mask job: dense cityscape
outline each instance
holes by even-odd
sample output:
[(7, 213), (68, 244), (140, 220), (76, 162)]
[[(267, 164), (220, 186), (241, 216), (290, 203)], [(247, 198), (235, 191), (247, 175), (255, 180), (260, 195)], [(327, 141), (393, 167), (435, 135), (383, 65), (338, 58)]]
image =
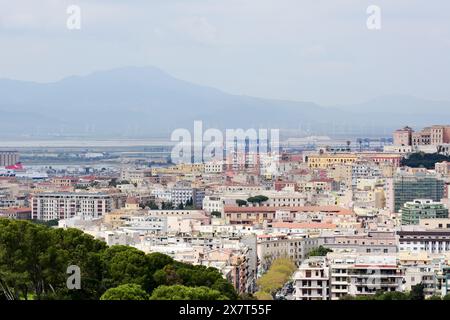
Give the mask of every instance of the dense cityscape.
[[(108, 146), (100, 152), (97, 148), (24, 147), (0, 151), (0, 251), (3, 257), (0, 263), (1, 285), (0, 295), (8, 299), (65, 298), (80, 299), (209, 299), (312, 300), (379, 299), (388, 296), (403, 300), (417, 294), (424, 299), (445, 299), (449, 297), (448, 282), (450, 275), (450, 227), (448, 186), (450, 182), (450, 125), (433, 125), (417, 131), (407, 126), (392, 133), (383, 143), (364, 143), (363, 139), (349, 140), (340, 145), (331, 140), (294, 148), (283, 143), (268, 152), (252, 151), (250, 139), (244, 137), (241, 150), (237, 145), (221, 160), (173, 163), (164, 146), (157, 146), (154, 152), (120, 151)], [(66, 268), (76, 266), (81, 278), (66, 286)], [(14, 260), (26, 250), (37, 250), (37, 256), (32, 255), (19, 264)], [(29, 264), (38, 263), (40, 270), (29, 270)], [(15, 239), (10, 235), (19, 232)]]
[(124, 319), (137, 316), (157, 320), (330, 318), (409, 317), (424, 311), (427, 317), (445, 317), (446, 301), (450, 301), (450, 45), (450, 1), (396, 0), (128, 0), (0, 0), (0, 317), (35, 317)]

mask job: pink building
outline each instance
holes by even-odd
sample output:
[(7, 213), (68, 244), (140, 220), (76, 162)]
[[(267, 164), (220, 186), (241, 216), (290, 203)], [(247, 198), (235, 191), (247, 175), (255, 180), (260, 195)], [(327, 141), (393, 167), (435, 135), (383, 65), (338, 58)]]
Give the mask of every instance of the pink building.
[(401, 129), (394, 131), (393, 138), (393, 144), (397, 146), (410, 146), (412, 145), (412, 141), (413, 129), (407, 126), (402, 129)]
[(412, 134), (412, 145), (416, 146), (419, 145), (435, 145), (446, 144), (450, 143), (450, 126), (438, 125), (432, 125), (434, 126), (424, 128), (422, 131), (418, 132)]

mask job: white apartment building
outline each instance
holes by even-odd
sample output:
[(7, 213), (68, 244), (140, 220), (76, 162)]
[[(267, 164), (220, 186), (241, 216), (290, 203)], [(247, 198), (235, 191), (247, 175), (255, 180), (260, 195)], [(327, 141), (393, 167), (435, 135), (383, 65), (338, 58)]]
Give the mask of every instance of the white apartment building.
[(225, 202), (222, 197), (218, 196), (205, 196), (203, 200), (203, 207), (202, 205), (203, 210), (210, 213), (215, 211), (223, 214), (224, 210)]
[(149, 169), (141, 169), (129, 168), (125, 168), (121, 170), (121, 172), (120, 179), (128, 181), (132, 183), (136, 183), (141, 184), (144, 179), (151, 176), (151, 170)]
[(370, 295), (374, 294), (378, 291), (388, 292), (389, 291), (404, 291), (403, 280), (403, 274), (398, 264), (396, 255), (376, 254), (378, 255), (362, 254), (329, 253), (327, 256), (327, 261), (330, 268), (330, 300), (337, 300), (346, 295), (358, 296), (359, 295)]
[(405, 291), (403, 270), (398, 266), (396, 255), (373, 255), (349, 253), (330, 253), (325, 257), (313, 257), (304, 261), (294, 276), (295, 300), (338, 300), (344, 296), (349, 295), (355, 296), (362, 295), (372, 295), (379, 291), (387, 292), (390, 291)]
[(426, 230), (422, 228), (405, 228), (404, 226), (403, 230), (397, 232), (398, 238), (399, 243), (398, 244), (400, 252), (417, 252), (440, 253), (450, 252), (450, 229), (442, 229)]
[[(183, 232), (191, 232), (195, 226), (189, 221), (195, 220), (202, 224), (210, 224), (210, 217), (202, 210), (148, 210), (146, 215), (152, 217), (167, 217), (167, 231), (178, 229), (187, 229)], [(171, 219), (176, 218), (178, 219)]]
[(217, 162), (211, 161), (213, 162), (208, 162), (204, 163), (204, 172), (207, 174), (222, 173), (224, 170), (224, 165), (223, 161), (215, 161)]
[(318, 238), (310, 238), (306, 235), (289, 236), (281, 234), (265, 234), (257, 236), (257, 253), (260, 264), (263, 269), (266, 270), (270, 267), (271, 262), (275, 259), (281, 257), (288, 257), (298, 266), (300, 266), (301, 262), (305, 259), (307, 255), (312, 249), (317, 247), (323, 242)]
[(172, 200), (172, 192), (169, 190), (162, 188), (153, 188), (155, 189), (151, 190), (151, 196), (152, 194), (155, 198), (156, 199), (160, 199), (167, 202), (171, 202)]
[(134, 216), (130, 216), (126, 217), (124, 225), (121, 228), (122, 230), (139, 232), (139, 234), (160, 233), (166, 233), (168, 229), (168, 217), (162, 216), (149, 216), (138, 215)]
[(177, 205), (182, 204), (180, 203), (186, 204), (188, 201), (193, 199), (193, 190), (191, 187), (183, 186), (175, 186), (170, 190), (171, 194), (171, 200), (173, 204), (177, 206)]
[(329, 283), (330, 279), (329, 274), (329, 269), (325, 257), (311, 257), (303, 262), (296, 273), (294, 275), (294, 294), (295, 300), (329, 300)]
[(19, 162), (19, 153), (16, 151), (6, 150), (4, 151), (0, 150), (0, 167), (3, 167), (13, 165)]
[(103, 193), (83, 193), (70, 192), (66, 193), (42, 193), (34, 194), (31, 199), (32, 209), (32, 217), (33, 219), (46, 221), (60, 219), (67, 219), (76, 216), (86, 216), (94, 218), (100, 217), (111, 211), (112, 202), (112, 198), (110, 195)]
[(437, 289), (439, 282), (437, 277), (438, 273), (434, 266), (426, 265), (416, 265), (412, 266), (405, 266), (404, 271), (405, 291), (411, 291), (412, 287), (419, 284), (424, 284), (424, 292), (426, 296), (438, 295), (442, 295), (442, 290)]
[(306, 202), (306, 196), (299, 192), (287, 192), (283, 191), (275, 192), (262, 192), (261, 194), (266, 196), (270, 199), (267, 202), (269, 206), (278, 207), (297, 207), (304, 206)]

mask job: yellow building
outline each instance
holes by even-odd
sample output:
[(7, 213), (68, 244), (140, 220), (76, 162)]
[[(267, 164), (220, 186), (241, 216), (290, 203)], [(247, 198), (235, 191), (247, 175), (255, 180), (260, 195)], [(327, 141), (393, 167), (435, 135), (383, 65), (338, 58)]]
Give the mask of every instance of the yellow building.
[(429, 265), (432, 259), (429, 257), (427, 252), (411, 252), (407, 251), (409, 252), (399, 252), (398, 255), (398, 260), (401, 265)]
[(342, 153), (340, 154), (326, 154), (312, 155), (308, 156), (307, 163), (310, 168), (327, 169), (335, 165), (340, 164), (353, 164), (358, 158), (356, 154), (346, 153)]
[(168, 167), (156, 168), (152, 168), (152, 175), (163, 174), (200, 174), (204, 172), (204, 165), (203, 163), (183, 164), (185, 163), (181, 164), (178, 164), (174, 166)]

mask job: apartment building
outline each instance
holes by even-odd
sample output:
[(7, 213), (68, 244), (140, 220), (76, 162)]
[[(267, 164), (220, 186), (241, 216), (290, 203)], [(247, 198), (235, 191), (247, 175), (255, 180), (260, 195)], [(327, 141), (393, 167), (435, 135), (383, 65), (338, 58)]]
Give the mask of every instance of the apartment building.
[(32, 207), (32, 217), (33, 219), (46, 221), (60, 219), (67, 219), (76, 216), (87, 216), (95, 218), (100, 217), (111, 211), (112, 207), (112, 198), (109, 194), (101, 193), (83, 193), (70, 192), (66, 193), (39, 193), (32, 195), (31, 201)]
[(206, 162), (204, 165), (204, 172), (207, 174), (218, 174), (223, 173), (224, 169), (224, 162), (222, 161), (214, 161), (210, 162)]
[(416, 228), (416, 230), (406, 230), (404, 229), (397, 232), (398, 240), (399, 252), (418, 252), (423, 251), (431, 253), (442, 253), (450, 251), (450, 229), (433, 229), (428, 230)]
[(410, 202), (406, 202), (401, 210), (401, 225), (418, 225), (421, 218), (422, 219), (437, 219), (448, 218), (449, 212), (443, 203), (434, 201), (430, 199), (416, 199)]
[(295, 300), (329, 300), (330, 296), (330, 282), (329, 269), (325, 257), (312, 257), (303, 261), (303, 262), (293, 276), (294, 284), (294, 296)]
[(382, 177), (382, 171), (380, 167), (380, 166), (370, 163), (366, 161), (359, 161), (357, 162), (356, 162), (350, 166), (351, 170), (351, 177), (352, 185), (354, 186), (356, 185), (358, 180), (363, 179), (378, 178)]
[(405, 126), (404, 128), (394, 131), (393, 136), (393, 144), (396, 146), (411, 146), (412, 144), (412, 135), (414, 131), (413, 129), (408, 126)]
[(124, 231), (130, 232), (134, 231), (140, 234), (167, 233), (168, 229), (168, 217), (166, 216), (131, 215), (123, 218), (123, 223), (120, 229)]
[(419, 172), (400, 172), (395, 175), (393, 179), (388, 179), (386, 185), (387, 205), (392, 212), (398, 212), (406, 202), (410, 202), (416, 199), (430, 199), (434, 201), (441, 201), (445, 195), (445, 182), (437, 177), (433, 174), (417, 171)]
[(436, 173), (442, 176), (447, 177), (450, 175), (450, 162), (444, 161), (445, 162), (436, 163), (435, 165), (435, 169)]
[(307, 158), (307, 163), (309, 168), (320, 169), (327, 169), (335, 165), (340, 164), (351, 164), (358, 160), (358, 155), (349, 153), (326, 154), (322, 153), (317, 155), (309, 155)]
[(194, 174), (194, 175), (203, 173), (205, 171), (204, 168), (204, 164), (202, 163), (181, 163), (174, 166), (164, 167), (156, 167), (151, 169), (151, 171), (152, 175), (165, 174), (181, 175), (185, 175)]
[(412, 291), (413, 286), (421, 284), (424, 285), (424, 293), (427, 298), (434, 295), (441, 295), (442, 290), (438, 290), (438, 285), (437, 270), (431, 265), (415, 265), (411, 266), (403, 266), (404, 280), (404, 285), (405, 291)]
[(273, 207), (297, 207), (305, 205), (306, 201), (306, 197), (303, 193), (299, 192), (280, 191), (276, 192), (270, 191), (272, 192), (262, 192), (261, 194), (268, 197), (267, 204)]
[(229, 224), (252, 224), (263, 223), (264, 221), (271, 222), (277, 218), (277, 211), (279, 216), (283, 220), (300, 221), (309, 215), (314, 215), (318, 216), (321, 215), (325, 217), (344, 216), (349, 216), (353, 215), (352, 211), (335, 206), (307, 206), (293, 207), (285, 206), (281, 207), (265, 206), (247, 207), (225, 206), (224, 211), (224, 217)]
[(399, 266), (395, 255), (379, 255), (347, 253), (328, 253), (326, 257), (312, 257), (304, 261), (294, 276), (295, 300), (338, 300), (344, 296), (349, 295), (355, 296), (368, 295), (372, 295), (379, 291), (387, 292), (390, 291), (404, 291), (403, 276), (403, 271)]
[(31, 214), (31, 208), (25, 207), (10, 207), (6, 208), (0, 208), (0, 218), (6, 218), (20, 220), (30, 220), (32, 215)]
[(193, 196), (194, 192), (192, 187), (184, 185), (176, 185), (170, 189), (171, 195), (171, 200), (173, 204), (177, 206), (181, 204), (187, 204), (185, 203), (191, 200), (193, 201)]
[(420, 227), (426, 230), (441, 229), (450, 229), (450, 218), (434, 218), (430, 219), (422, 218), (419, 221), (419, 227)]
[(366, 153), (362, 153), (358, 154), (359, 159), (363, 160), (364, 161), (368, 161), (374, 163), (378, 165), (384, 164), (384, 165), (388, 164), (393, 166), (395, 167), (399, 167), (401, 163), (402, 157), (403, 156), (395, 153), (394, 154), (382, 153), (376, 153), (368, 152)]
[(336, 164), (328, 168), (327, 172), (327, 176), (332, 179), (336, 181), (344, 184), (347, 186), (351, 186), (352, 180), (352, 176), (353, 166), (349, 164)]
[(411, 128), (407, 126), (401, 129), (394, 131), (393, 136), (393, 141), (394, 145), (399, 146), (411, 146), (432, 145), (437, 146), (435, 145), (445, 144), (450, 142), (450, 126), (446, 125), (432, 125), (434, 126), (424, 128), (420, 131), (416, 132)]
[(271, 234), (258, 235), (257, 240), (257, 253), (261, 268), (266, 271), (270, 266), (273, 260), (280, 257), (288, 257), (299, 267), (301, 263), (312, 249), (319, 247), (322, 243), (321, 238), (311, 238), (306, 235), (302, 235), (288, 236), (289, 235), (271, 233)]
[(332, 167), (336, 165), (343, 165), (347, 164), (351, 165), (358, 161), (366, 161), (371, 162), (377, 164), (389, 164), (398, 167), (402, 158), (402, 156), (398, 154), (394, 153), (393, 154), (383, 153), (365, 152), (367, 153), (323, 153), (316, 155), (308, 155), (307, 161), (309, 168), (318, 169), (327, 169)]
[(4, 167), (13, 165), (19, 162), (19, 154), (17, 151), (7, 150), (0, 150), (0, 167)]
[(319, 179), (313, 179), (309, 181), (302, 181), (297, 183), (297, 190), (301, 193), (308, 192), (312, 192), (316, 193), (325, 192), (338, 189), (339, 184), (334, 181), (333, 179), (326, 178), (323, 178)]
[(78, 179), (79, 178), (68, 176), (63, 176), (59, 177), (54, 177), (50, 180), (52, 185), (62, 188), (63, 187), (71, 187), (75, 185), (77, 183)]
[(397, 241), (395, 232), (387, 231), (371, 231), (362, 234), (344, 235), (339, 235), (323, 238), (324, 246), (331, 249), (335, 252), (349, 252), (379, 254), (395, 254), (397, 251)]
[(121, 172), (120, 179), (128, 181), (132, 183), (137, 183), (139, 184), (145, 181), (143, 180), (152, 176), (152, 172), (148, 169), (125, 168), (121, 170)]
[(397, 263), (396, 255), (370, 254), (351, 254), (329, 253), (327, 256), (330, 268), (330, 299), (335, 300), (339, 299), (343, 296), (348, 295), (356, 296), (361, 295), (372, 295), (379, 291), (387, 292), (392, 291), (403, 291), (403, 276), (402, 271)]
[(203, 200), (203, 210), (210, 213), (213, 212), (219, 212), (223, 214), (224, 210), (225, 202), (223, 198), (219, 196), (212, 195), (210, 196), (205, 196)]

